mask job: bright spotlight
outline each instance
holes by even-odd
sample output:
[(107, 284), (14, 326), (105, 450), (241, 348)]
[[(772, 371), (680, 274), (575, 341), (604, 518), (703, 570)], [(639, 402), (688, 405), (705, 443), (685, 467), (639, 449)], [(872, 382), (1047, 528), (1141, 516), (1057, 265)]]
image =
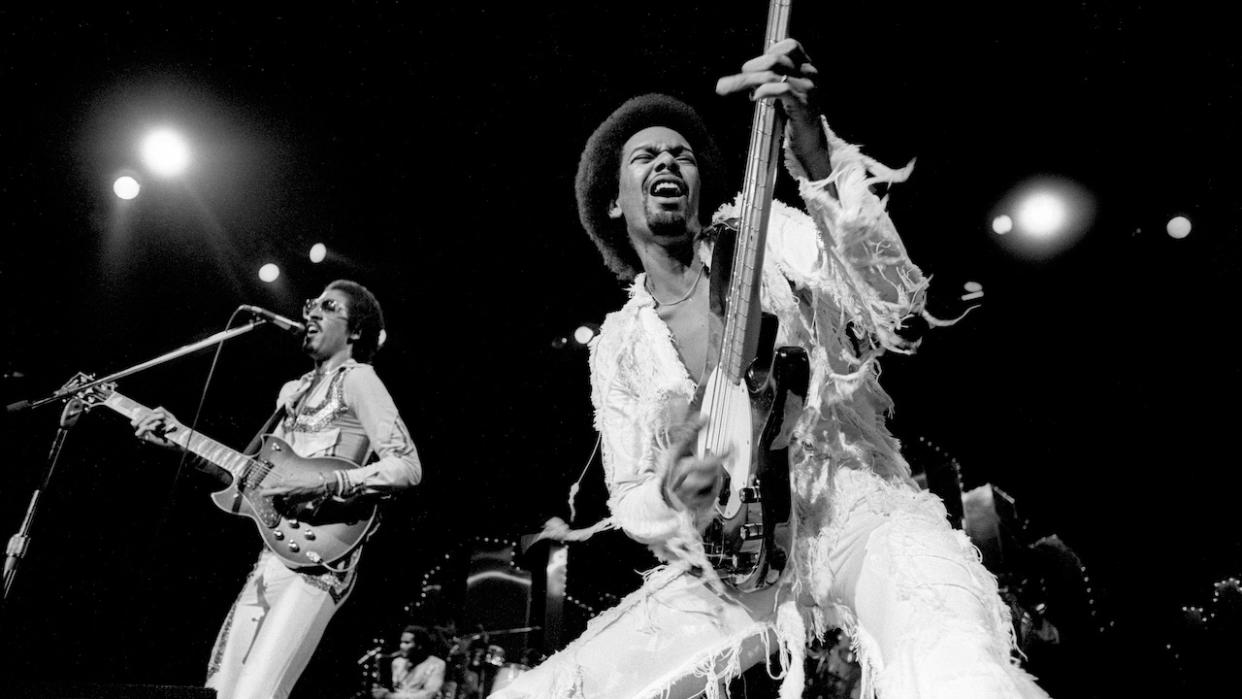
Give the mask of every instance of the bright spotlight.
[(169, 129), (162, 129), (149, 134), (143, 141), (141, 150), (143, 159), (149, 168), (154, 172), (162, 176), (174, 176), (183, 172), (188, 164), (189, 160), (189, 150), (187, 144), (180, 135)]
[(310, 248), (309, 257), (312, 263), (321, 263), (326, 257), (327, 252), (326, 247), (323, 243), (316, 243)]
[(1032, 194), (1021, 204), (1017, 214), (1017, 221), (1023, 232), (1036, 237), (1045, 238), (1058, 234), (1066, 220), (1066, 204), (1057, 194), (1050, 192), (1037, 192)]
[[(999, 203), (994, 213), (993, 230), (1004, 237), (996, 238), (1005, 247), (1022, 256), (1034, 259), (1048, 258), (1073, 244), (1091, 225), (1094, 215), (1094, 203), (1092, 195), (1075, 182), (1059, 177), (1042, 177), (1019, 184)], [(1005, 235), (1010, 229), (1014, 235)]]
[(1192, 227), (1189, 219), (1183, 216), (1176, 216), (1169, 221), (1166, 226), (1166, 230), (1169, 235), (1176, 239), (1184, 239), (1190, 232)]
[(592, 340), (599, 334), (600, 328), (599, 324), (587, 322), (579, 325), (570, 334), (554, 337), (551, 343), (552, 347), (559, 349), (569, 348), (572, 349), (579, 349), (587, 347)]
[(596, 329), (588, 325), (581, 325), (574, 331), (573, 336), (574, 340), (580, 345), (586, 345), (596, 336)]
[(280, 275), (280, 269), (275, 263), (266, 263), (259, 270), (258, 275), (261, 281), (269, 283), (276, 281)]
[(113, 190), (116, 196), (124, 200), (131, 200), (137, 197), (141, 188), (139, 183), (133, 177), (127, 176), (121, 176), (114, 181)]
[(963, 286), (965, 293), (961, 297), (962, 300), (972, 300), (983, 297), (983, 286), (977, 282), (971, 281), (967, 281)]

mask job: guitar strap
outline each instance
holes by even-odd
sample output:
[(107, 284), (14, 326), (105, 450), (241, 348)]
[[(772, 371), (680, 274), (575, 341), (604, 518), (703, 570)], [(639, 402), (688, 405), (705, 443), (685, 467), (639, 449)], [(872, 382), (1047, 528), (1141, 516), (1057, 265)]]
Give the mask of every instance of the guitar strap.
[(736, 220), (729, 220), (713, 225), (709, 230), (709, 238), (712, 242), (712, 262), (710, 270), (710, 288), (709, 301), (711, 314), (723, 319), (726, 312), (727, 301), (737, 236)]
[(281, 403), (252, 439), (242, 453), (248, 456), (253, 456), (257, 454), (261, 448), (264, 436), (271, 433), (280, 420), (283, 419), (287, 412), (286, 406)]

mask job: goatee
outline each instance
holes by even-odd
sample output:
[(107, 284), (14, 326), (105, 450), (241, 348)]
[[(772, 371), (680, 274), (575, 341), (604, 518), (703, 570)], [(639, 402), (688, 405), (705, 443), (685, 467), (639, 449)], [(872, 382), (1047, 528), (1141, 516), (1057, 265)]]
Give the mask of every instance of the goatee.
[(661, 213), (663, 214), (648, 216), (648, 229), (653, 236), (660, 238), (671, 238), (684, 237), (688, 232), (688, 222), (686, 217), (679, 213)]

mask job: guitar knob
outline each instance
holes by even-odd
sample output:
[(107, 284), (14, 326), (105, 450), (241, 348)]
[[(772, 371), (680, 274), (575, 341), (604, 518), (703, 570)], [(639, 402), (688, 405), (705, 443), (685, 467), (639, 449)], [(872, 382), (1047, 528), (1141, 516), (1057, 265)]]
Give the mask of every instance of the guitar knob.
[(289, 519), (288, 524), (293, 530), (299, 528), (299, 521), (296, 519)]
[(288, 545), (290, 550), (295, 553), (300, 550), (300, 545), (295, 542), (290, 542)]
[(316, 539), (315, 531), (307, 529), (303, 537), (307, 540), (312, 541)]
[(278, 540), (283, 540), (285, 536), (282, 530), (276, 530), (274, 533), (274, 537)]
[(279, 444), (275, 443), (271, 443), (271, 450), (275, 452), (279, 452), (282, 451), (282, 447)]
[(309, 551), (306, 555), (308, 559), (314, 563), (319, 564), (323, 562), (322, 557), (317, 553), (313, 551)]

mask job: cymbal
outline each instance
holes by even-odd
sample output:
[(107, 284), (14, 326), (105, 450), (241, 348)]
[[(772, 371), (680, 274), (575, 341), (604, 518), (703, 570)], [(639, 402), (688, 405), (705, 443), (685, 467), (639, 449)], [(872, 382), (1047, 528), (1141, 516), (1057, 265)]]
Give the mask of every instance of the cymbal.
[(527, 632), (542, 629), (542, 626), (528, 626), (508, 629), (486, 630), (458, 637), (464, 639), (470, 639), (490, 635), (501, 635)]
[(526, 627), (523, 627), (491, 631), (487, 632), (493, 635), (500, 635), (516, 633), (522, 633), (541, 629), (541, 626), (530, 626)]

